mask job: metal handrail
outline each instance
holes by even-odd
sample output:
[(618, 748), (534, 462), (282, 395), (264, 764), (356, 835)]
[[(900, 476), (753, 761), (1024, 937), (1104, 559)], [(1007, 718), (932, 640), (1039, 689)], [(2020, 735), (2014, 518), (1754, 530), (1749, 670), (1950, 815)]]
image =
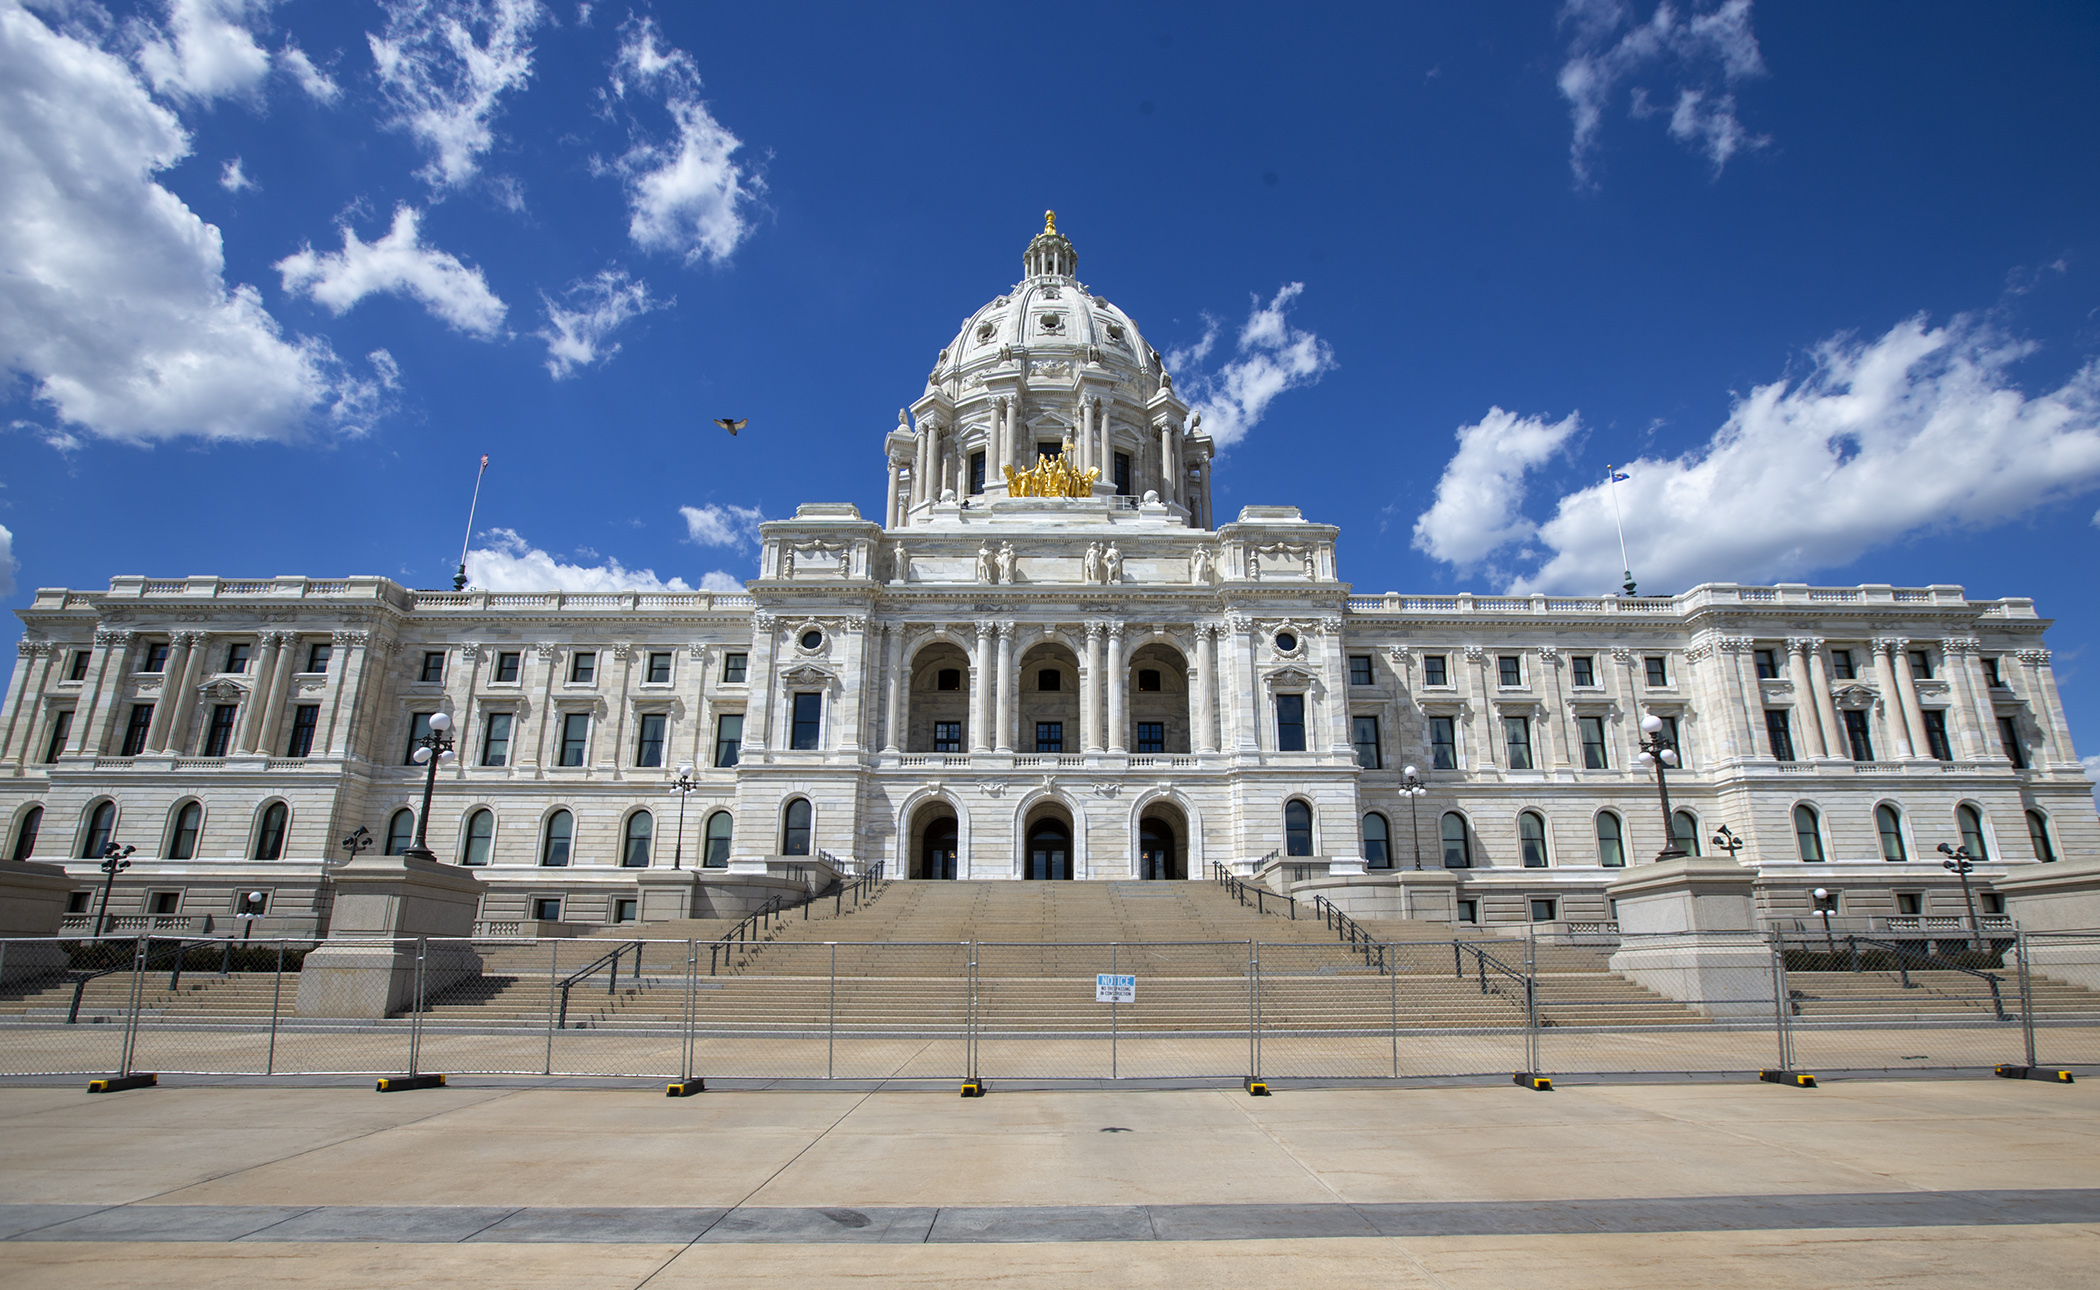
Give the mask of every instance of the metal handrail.
[[(151, 948), (155, 938), (150, 936), (129, 938), (133, 948), (133, 956), (126, 961), (106, 968), (91, 970), (67, 968), (67, 975), (73, 980), (75, 987), (68, 1013), (67, 1024), (78, 1024), (78, 1014), (82, 1004), (86, 984), (101, 977), (119, 972), (143, 972), (153, 970), (153, 957), (158, 952)], [(179, 938), (172, 942), (173, 962), (168, 989), (172, 991), (178, 988), (183, 961), (189, 942)], [(138, 958), (138, 944), (142, 939), (147, 945), (143, 961)]]
[(1452, 944), (1454, 952), (1454, 975), (1459, 981), (1464, 979), (1463, 954), (1468, 953), (1474, 954), (1481, 993), (1490, 993), (1487, 974), (1490, 967), (1520, 985), (1524, 991), (1528, 1014), (1535, 1003), (1535, 979), (1513, 969), (1496, 957), (1476, 945), (1454, 940)]
[(1324, 923), (1353, 949), (1362, 953), (1366, 966), (1373, 966), (1373, 952), (1376, 952), (1376, 965), (1382, 975), (1387, 972), (1386, 945), (1361, 927), (1356, 921), (1323, 895), (1315, 895), (1313, 899), (1314, 911), (1322, 914)]
[[(1212, 862), (1214, 876), (1238, 901), (1243, 908), (1248, 902), (1247, 897), (1250, 892), (1254, 897), (1258, 913), (1266, 913), (1265, 902), (1267, 896), (1276, 894), (1254, 884), (1248, 883), (1234, 875), (1222, 863)], [(1293, 896), (1283, 895), (1278, 897), (1289, 906), (1288, 917), (1296, 921), (1298, 903)], [(1276, 853), (1272, 852), (1262, 863), (1274, 857)]]
[(834, 895), (835, 914), (842, 914), (846, 894), (851, 891), (856, 909), (878, 889), (886, 872), (886, 861), (876, 861), (866, 872), (849, 882), (835, 883), (828, 891), (808, 893), (791, 905), (781, 896), (770, 897), (759, 907), (710, 944), (710, 976), (718, 975), (723, 963), (727, 961), (732, 944), (749, 945), (760, 926), (768, 920), (776, 919), (789, 909), (800, 907), (807, 922), (809, 905), (826, 894)]
[(588, 965), (571, 973), (558, 983), (561, 999), (557, 1029), (565, 1029), (571, 989), (578, 982), (594, 973), (600, 968), (610, 965), (607, 990), (608, 996), (616, 993), (620, 959), (631, 947), (635, 952), (632, 979), (639, 982), (644, 942), (637, 939), (623, 942)]
[(1917, 960), (1926, 965), (1927, 970), (1952, 970), (1984, 981), (1989, 988), (1993, 1002), (1995, 1019), (2002, 1022), (2008, 1020), (2002, 998), (2000, 977), (1995, 974), (1938, 959), (1929, 952), (1921, 952), (1900, 942), (1887, 941), (1872, 937), (1847, 934), (1854, 974), (1861, 973), (1857, 946), (1860, 942), (1888, 950), (1897, 956), (1899, 978), (1903, 989), (1913, 988), (1905, 958)]

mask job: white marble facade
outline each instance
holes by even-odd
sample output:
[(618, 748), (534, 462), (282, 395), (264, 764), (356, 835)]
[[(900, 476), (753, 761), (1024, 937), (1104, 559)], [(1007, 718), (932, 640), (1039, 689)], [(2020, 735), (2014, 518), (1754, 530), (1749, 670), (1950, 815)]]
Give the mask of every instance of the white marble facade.
[[(731, 889), (763, 866), (888, 864), (899, 877), (1203, 878), (1219, 863), (1251, 871), (1276, 852), (1281, 884), (1318, 875), (1373, 894), (1415, 866), (1457, 866), (1453, 912), (1493, 924), (1604, 919), (1615, 860), (1639, 864), (1665, 845), (1653, 777), (1632, 761), (1638, 720), (1647, 711), (1674, 721), (1684, 760), (1669, 787), (1700, 846), (1726, 824), (1761, 871), (1768, 916), (1800, 915), (1810, 885), (1841, 889), (1848, 915), (1957, 914), (1933, 848), (1966, 840), (1986, 847), (1985, 882), (2008, 866), (2100, 851), (2090, 786), (2072, 746), (2031, 601), (1968, 599), (1960, 588), (1703, 586), (1661, 598), (1359, 595), (1340, 577), (1335, 530), (1287, 506), (1251, 506), (1223, 525), (1210, 515), (1212, 446), (1130, 318), (1078, 281), (1071, 243), (1050, 229), (1028, 245), (1025, 279), (966, 320), (887, 443), (884, 523), (823, 503), (764, 525), (760, 575), (744, 594), (523, 594), (409, 590), (383, 579), (113, 579), (108, 591), (39, 590), (0, 721), (0, 815), (8, 854), (66, 862), (88, 891), (100, 878), (86, 852), (102, 833), (139, 848), (112, 912), (228, 919), (243, 891), (267, 891), (271, 927), (326, 922), (325, 862), (360, 824), (384, 843), (419, 802), (423, 772), (405, 759), (418, 714), (451, 714), (460, 758), (438, 778), (428, 837), (441, 858), (484, 863), (488, 919), (598, 923), (737, 908)], [(1009, 497), (1005, 474), (1053, 451), (1099, 476), (1088, 497)], [(671, 783), (683, 761), (694, 765), (682, 837)], [(1426, 794), (1402, 793), (1406, 765), (1420, 767)]]

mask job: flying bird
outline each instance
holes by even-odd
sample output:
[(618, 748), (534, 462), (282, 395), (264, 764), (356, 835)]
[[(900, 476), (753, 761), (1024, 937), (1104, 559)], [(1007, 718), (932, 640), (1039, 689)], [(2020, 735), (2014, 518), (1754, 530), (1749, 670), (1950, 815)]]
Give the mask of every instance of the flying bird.
[(724, 428), (734, 437), (747, 423), (747, 419), (715, 418), (714, 423)]

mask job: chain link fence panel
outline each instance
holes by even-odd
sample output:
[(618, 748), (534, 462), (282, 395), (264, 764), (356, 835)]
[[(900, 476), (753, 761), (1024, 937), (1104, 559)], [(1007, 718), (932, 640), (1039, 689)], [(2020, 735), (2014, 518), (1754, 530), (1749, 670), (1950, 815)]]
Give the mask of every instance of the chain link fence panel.
[(2022, 935), (2033, 1037), (2032, 1065), (2100, 1066), (2100, 932), (2036, 932)]
[(1772, 942), (1781, 961), (1787, 1005), (1785, 1021), (1795, 1068), (1811, 1072), (1876, 1072), (1986, 1068), (2024, 1060), (2025, 1024), (2013, 935), (1987, 932), (1977, 936), (1774, 932)]

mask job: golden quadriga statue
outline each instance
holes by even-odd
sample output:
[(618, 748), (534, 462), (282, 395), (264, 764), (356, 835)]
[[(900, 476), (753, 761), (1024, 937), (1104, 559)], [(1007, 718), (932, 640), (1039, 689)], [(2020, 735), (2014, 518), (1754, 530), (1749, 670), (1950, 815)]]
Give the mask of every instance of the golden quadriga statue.
[(1075, 469), (1070, 463), (1073, 445), (1067, 437), (1061, 456), (1041, 458), (1034, 467), (1020, 472), (1009, 465), (1004, 468), (1010, 497), (1052, 497), (1091, 498), (1093, 486), (1101, 474), (1099, 468)]

